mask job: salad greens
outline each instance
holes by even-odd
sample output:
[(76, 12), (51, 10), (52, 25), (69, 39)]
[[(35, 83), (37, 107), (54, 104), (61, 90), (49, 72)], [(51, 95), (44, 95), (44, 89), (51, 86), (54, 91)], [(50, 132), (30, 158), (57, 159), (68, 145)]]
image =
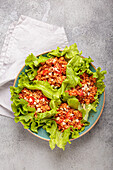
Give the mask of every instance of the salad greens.
[[(96, 72), (92, 72), (90, 69), (90, 63), (94, 61), (89, 57), (90, 58), (84, 58), (81, 56), (83, 52), (79, 52), (76, 44), (74, 44), (69, 47), (66, 46), (62, 52), (59, 47), (55, 50), (53, 50), (47, 54), (47, 56), (40, 55), (38, 58), (36, 57), (32, 54), (27, 57), (25, 61), (26, 67), (25, 72), (22, 72), (20, 76), (19, 75), (18, 87), (10, 87), (12, 105), (11, 106), (14, 113), (15, 117), (14, 119), (16, 123), (21, 122), (24, 126), (24, 128), (28, 129), (28, 128), (32, 131), (36, 133), (38, 133), (38, 128), (41, 127), (47, 131), (50, 135), (50, 140), (49, 142), (51, 149), (54, 149), (56, 145), (64, 150), (67, 142), (70, 144), (70, 138), (78, 138), (79, 136), (79, 132), (83, 131), (86, 128), (84, 127), (89, 125), (88, 119), (90, 112), (90, 110), (94, 110), (96, 113), (96, 108), (99, 101), (98, 96), (104, 92), (105, 86), (103, 80), (105, 77), (104, 78), (104, 74), (106, 74), (106, 71), (101, 71), (101, 67), (97, 68)], [(61, 57), (59, 56), (64, 56), (67, 62), (68, 62), (66, 70), (66, 78), (59, 89), (54, 89), (48, 82), (35, 80), (34, 79), (37, 74), (37, 71), (40, 66), (40, 63), (44, 63), (48, 59), (56, 57)], [(89, 74), (96, 78), (96, 82), (97, 92), (95, 96), (95, 100), (96, 101), (91, 104), (85, 105), (84, 107), (82, 106), (77, 98), (73, 96), (69, 96), (65, 91), (69, 89), (78, 85), (81, 86), (81, 81), (80, 76), (85, 72)], [(71, 126), (63, 132), (59, 131), (54, 117), (57, 113), (57, 110), (59, 106), (62, 102), (67, 102), (69, 106), (80, 111), (81, 111), (83, 117), (82, 121), (84, 125), (81, 130), (75, 129)], [(36, 111), (36, 109), (29, 106), (27, 101), (23, 99), (19, 99), (19, 94), (24, 87), (25, 87), (31, 90), (41, 90), (44, 95), (51, 100), (50, 102), (50, 106), (51, 110), (43, 113), (38, 113), (37, 118), (34, 115)]]

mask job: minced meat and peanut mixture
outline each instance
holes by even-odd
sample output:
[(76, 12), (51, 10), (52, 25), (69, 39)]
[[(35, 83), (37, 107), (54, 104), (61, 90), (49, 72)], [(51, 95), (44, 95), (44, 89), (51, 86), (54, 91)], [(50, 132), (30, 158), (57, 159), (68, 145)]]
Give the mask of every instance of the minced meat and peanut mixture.
[(21, 92), (20, 94), (19, 92), (19, 96), (20, 100), (21, 98), (25, 99), (28, 103), (28, 104), (30, 107), (34, 107), (36, 110), (35, 117), (38, 117), (36, 116), (38, 112), (41, 113), (41, 112), (45, 112), (50, 110), (50, 108), (49, 104), (50, 100), (46, 99), (48, 98), (44, 96), (40, 90), (30, 90), (26, 88), (24, 88)]
[(62, 83), (66, 77), (66, 67), (67, 63), (64, 58), (65, 57), (59, 57), (61, 58), (54, 57), (56, 58), (52, 58), (48, 60), (44, 63), (41, 63), (42, 66), (38, 69), (37, 74), (38, 75), (34, 78), (40, 81), (48, 81), (50, 85), (56, 87), (54, 88), (60, 87)]
[(82, 86), (81, 88), (78, 84), (75, 88), (73, 88), (70, 90), (65, 91), (68, 92), (69, 95), (72, 96), (76, 96), (80, 102), (81, 103), (85, 104), (85, 103), (87, 104), (92, 103), (96, 100), (94, 98), (97, 92), (97, 87), (95, 86), (96, 80), (96, 78), (93, 78), (93, 74), (92, 76), (90, 76), (86, 73), (84, 73), (79, 77), (83, 80), (81, 82)]
[(71, 126), (80, 130), (84, 124), (82, 124), (80, 120), (82, 120), (82, 113), (80, 111), (76, 110), (73, 109), (69, 107), (67, 103), (62, 103), (58, 109), (57, 110), (58, 113), (56, 114), (55, 119), (56, 122), (58, 126), (58, 129), (62, 131), (63, 133), (63, 131)]

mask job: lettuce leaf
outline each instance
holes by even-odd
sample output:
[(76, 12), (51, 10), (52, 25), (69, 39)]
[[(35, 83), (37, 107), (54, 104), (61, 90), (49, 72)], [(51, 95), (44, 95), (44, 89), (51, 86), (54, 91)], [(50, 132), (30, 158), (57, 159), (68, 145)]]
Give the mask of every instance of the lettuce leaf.
[(51, 58), (52, 57), (45, 57), (42, 55), (41, 54), (38, 58), (36, 57), (31, 53), (26, 59), (25, 62), (26, 66), (28, 66), (28, 67), (25, 71), (27, 74), (30, 80), (33, 80), (37, 74), (37, 67), (41, 64), (39, 63), (43, 63), (47, 61), (47, 60)]
[(79, 76), (76, 76), (73, 69), (72, 68), (72, 67), (67, 66), (66, 73), (66, 77), (68, 77), (64, 80), (64, 84), (66, 81), (68, 89), (70, 87), (75, 87), (78, 83), (81, 87), (80, 79), (81, 80)]
[(47, 124), (43, 127), (50, 135), (50, 139), (49, 144), (51, 149), (53, 150), (55, 147), (56, 144), (58, 147), (63, 149), (64, 150), (65, 148), (66, 143), (67, 145), (67, 141), (70, 145), (71, 143), (69, 139), (70, 133), (70, 128), (65, 130), (66, 131), (62, 132), (58, 130), (57, 125), (55, 121), (49, 120), (51, 121), (47, 122)]
[(68, 62), (66, 70), (66, 78), (63, 82), (62, 84), (66, 84), (65, 85), (67, 91), (70, 87), (75, 87), (77, 85), (81, 86), (80, 80), (81, 82), (80, 75), (82, 75), (85, 71), (89, 74), (93, 74), (93, 72), (89, 69), (90, 65), (90, 64), (93, 60), (89, 57), (90, 58), (84, 58), (79, 55), (77, 55), (75, 54)]
[(105, 88), (105, 83), (104, 85), (103, 79), (106, 77), (103, 75), (107, 73), (107, 71), (101, 71), (101, 69), (99, 66), (94, 74), (93, 72), (93, 77), (96, 78), (96, 86), (98, 90), (98, 95), (103, 93)]
[(27, 122), (31, 120), (29, 119), (33, 119), (35, 111), (36, 111), (35, 108), (30, 108), (32, 107), (28, 106), (28, 102), (27, 101), (23, 99), (22, 99), (17, 98), (19, 97), (18, 93), (20, 92), (19, 89), (21, 88), (17, 87), (11, 87), (10, 89), (12, 96), (11, 100), (14, 102), (11, 104), (11, 106), (15, 116), (15, 121), (16, 123), (20, 121), (21, 122), (23, 123), (23, 121)]
[(45, 113), (38, 113), (37, 115), (39, 120), (40, 118), (41, 120), (44, 119), (48, 118), (46, 119), (51, 118), (57, 114), (57, 113), (56, 109), (52, 109), (52, 110), (44, 112)]
[(60, 48), (58, 46), (56, 50), (53, 50), (46, 55), (49, 57), (61, 57), (61, 55)]
[(76, 43), (74, 43), (74, 44), (68, 47), (66, 46), (63, 51), (62, 50), (61, 56), (65, 56), (66, 59), (70, 59), (74, 57), (76, 55), (80, 55), (83, 53), (81, 52), (80, 54)]
[(62, 103), (60, 99), (56, 99), (56, 100), (53, 99), (51, 100), (49, 106), (50, 104), (51, 109), (55, 109)]
[(70, 132), (72, 133), (72, 138), (75, 139), (79, 137), (80, 136), (78, 131), (76, 129), (72, 128), (74, 130)]
[(39, 80), (30, 81), (28, 76), (23, 72), (20, 76), (19, 78), (20, 78), (19, 80), (18, 87), (22, 88), (21, 89), (25, 87), (31, 90), (41, 90), (42, 92), (47, 98), (52, 99), (59, 99), (60, 93), (61, 92), (56, 89), (52, 89), (54, 88), (46, 81), (47, 82), (43, 81), (37, 81)]
[(73, 98), (69, 98), (67, 101), (68, 104), (71, 108), (78, 109), (79, 101), (76, 97), (71, 97)]

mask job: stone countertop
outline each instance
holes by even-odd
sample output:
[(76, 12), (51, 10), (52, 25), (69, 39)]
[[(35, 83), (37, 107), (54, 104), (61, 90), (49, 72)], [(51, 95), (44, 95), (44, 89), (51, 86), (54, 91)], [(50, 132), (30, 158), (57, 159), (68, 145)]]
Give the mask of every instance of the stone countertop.
[(112, 170), (113, 164), (113, 114), (112, 110), (113, 106), (113, 100), (112, 96), (113, 88), (112, 82), (113, 83), (113, 0), (101, 0), (97, 1), (93, 0), (92, 1), (88, 0), (54, 0), (29, 0), (31, 1), (23, 0), (0, 0), (0, 35), (1, 39), (0, 44), (0, 51), (2, 47), (8, 27), (13, 21), (17, 20), (21, 15), (25, 15), (48, 23), (53, 24), (64, 27), (69, 41), (70, 45), (76, 42), (80, 50), (82, 50), (84, 56), (91, 56), (94, 61), (94, 65), (97, 67), (100, 66), (103, 70), (107, 70), (107, 74), (105, 79), (106, 89), (106, 100), (104, 109), (99, 121), (90, 132), (78, 139), (74, 141), (73, 140), (71, 145), (67, 144), (65, 149), (67, 150), (63, 151), (57, 147), (55, 150), (51, 151), (47, 142), (35, 137), (26, 130), (20, 124), (16, 124), (12, 119), (0, 116), (0, 170), (54, 170), (101, 170)]

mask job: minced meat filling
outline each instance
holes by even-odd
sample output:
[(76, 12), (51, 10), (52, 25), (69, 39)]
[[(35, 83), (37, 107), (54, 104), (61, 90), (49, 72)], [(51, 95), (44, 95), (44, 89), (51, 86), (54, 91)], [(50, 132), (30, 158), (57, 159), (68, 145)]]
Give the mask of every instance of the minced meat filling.
[(80, 111), (76, 110), (73, 109), (69, 107), (67, 103), (62, 103), (58, 109), (57, 110), (58, 113), (56, 114), (55, 119), (56, 122), (59, 130), (61, 130), (63, 133), (63, 131), (71, 126), (80, 130), (84, 124), (81, 123), (82, 115), (82, 113)]
[(40, 114), (41, 112), (45, 112), (50, 110), (50, 108), (49, 104), (50, 100), (46, 99), (48, 98), (44, 96), (40, 90), (30, 90), (26, 88), (24, 88), (21, 92), (20, 94), (19, 92), (19, 96), (20, 100), (21, 98), (25, 99), (28, 103), (28, 104), (30, 107), (34, 107), (36, 110), (35, 117), (39, 111)]
[(82, 86), (81, 88), (78, 84), (75, 88), (73, 88), (70, 90), (65, 91), (68, 92), (69, 95), (72, 96), (76, 96), (78, 98), (79, 102), (85, 104), (85, 103), (87, 104), (92, 103), (96, 100), (94, 98), (97, 92), (97, 87), (95, 86), (96, 80), (96, 78), (93, 78), (93, 74), (92, 76), (90, 76), (86, 73), (84, 73), (79, 77), (83, 80), (81, 82)]
[(43, 65), (38, 69), (37, 74), (38, 75), (34, 78), (40, 81), (48, 81), (50, 85), (54, 86), (55, 88), (60, 87), (62, 83), (66, 77), (66, 67), (67, 63), (64, 58), (65, 57), (59, 57), (61, 58), (54, 57), (56, 58), (52, 58), (48, 60), (44, 63), (40, 63)]

